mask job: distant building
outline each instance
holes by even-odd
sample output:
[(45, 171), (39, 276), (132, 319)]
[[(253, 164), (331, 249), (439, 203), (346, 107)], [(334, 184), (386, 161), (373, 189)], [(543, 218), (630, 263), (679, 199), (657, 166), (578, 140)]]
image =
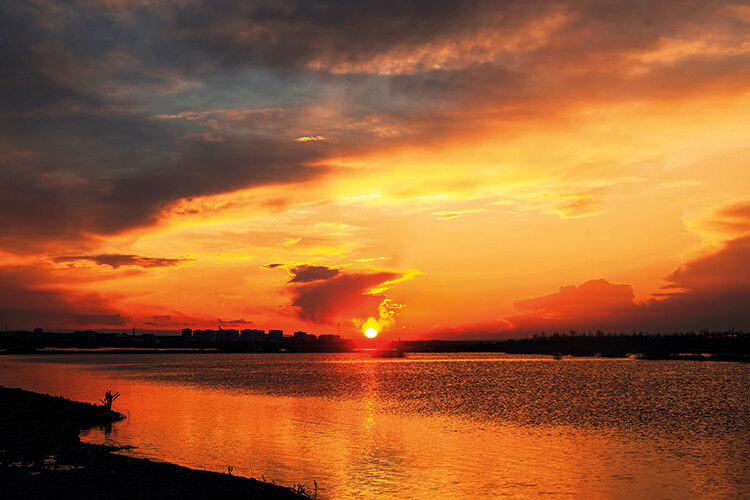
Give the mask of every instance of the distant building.
[(215, 341), (216, 339), (215, 331), (209, 330), (196, 330), (193, 332), (193, 336), (196, 341), (205, 342)]
[(85, 331), (78, 331), (74, 332), (76, 335), (82, 338), (91, 339), (95, 337), (95, 336), (99, 333), (93, 330), (87, 330)]
[(184, 338), (192, 338), (192, 330), (189, 328), (183, 328), (181, 332), (181, 336)]
[(240, 341), (247, 343), (259, 343), (264, 341), (265, 333), (263, 330), (253, 329), (245, 329), (240, 332)]
[(300, 342), (311, 342), (316, 340), (317, 336), (313, 334), (309, 334), (305, 332), (301, 331), (296, 331), (298, 332), (294, 332), (294, 340)]
[(220, 329), (216, 334), (216, 342), (235, 342), (239, 341), (239, 331), (235, 329)]
[(268, 341), (273, 342), (280, 342), (283, 338), (283, 330), (269, 330), (267, 335)]
[(338, 335), (325, 334), (321, 334), (318, 339), (321, 342), (326, 342), (330, 343), (339, 342), (341, 341), (341, 337)]

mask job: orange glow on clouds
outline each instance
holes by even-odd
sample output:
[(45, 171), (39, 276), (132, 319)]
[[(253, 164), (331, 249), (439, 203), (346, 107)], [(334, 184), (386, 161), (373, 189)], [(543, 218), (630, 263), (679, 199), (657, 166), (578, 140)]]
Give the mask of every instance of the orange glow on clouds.
[[(552, 7), (530, 4), (446, 8), (428, 18), (386, 11), (388, 21), (352, 33), (353, 19), (322, 29), (318, 19), (287, 19), (288, 25), (212, 9), (195, 18), (199, 26), (183, 26), (155, 41), (144, 27), (142, 48), (116, 44), (95, 61), (74, 42), (65, 58), (41, 42), (31, 54), (18, 54), (9, 74), (24, 76), (8, 82), (9, 121), (26, 120), (13, 130), (0, 131), (2, 234), (0, 238), (0, 315), (10, 328), (150, 328), (215, 327), (217, 323), (358, 336), (373, 327), (383, 339), (449, 335), (503, 336), (566, 328), (750, 328), (748, 313), (726, 307), (747, 299), (749, 175), (748, 8), (715, 4), (686, 9), (678, 2), (656, 3), (646, 14), (628, 3), (603, 11), (581, 3), (562, 3)], [(138, 23), (119, 26), (125, 15), (78, 6), (110, 29), (139, 30)], [(68, 35), (41, 17), (33, 23), (50, 41)], [(17, 6), (7, 13), (15, 27), (40, 14)], [(165, 5), (148, 11), (167, 22), (172, 8)], [(199, 57), (188, 72), (185, 42)], [(154, 67), (152, 53), (164, 54), (164, 63)], [(33, 90), (25, 82), (44, 77)]]

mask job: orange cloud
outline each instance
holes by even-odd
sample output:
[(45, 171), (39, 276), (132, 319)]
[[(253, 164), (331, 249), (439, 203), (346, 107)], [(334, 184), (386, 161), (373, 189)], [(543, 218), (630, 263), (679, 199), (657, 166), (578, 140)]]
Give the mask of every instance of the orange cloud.
[[(687, 262), (664, 278), (669, 283), (653, 294), (652, 298), (643, 302), (636, 302), (632, 286), (624, 283), (619, 284), (603, 279), (590, 280), (578, 286), (572, 285), (563, 286), (555, 293), (513, 301), (519, 314), (507, 316), (500, 321), (471, 324), (461, 328), (449, 328), (431, 332), (429, 336), (459, 338), (470, 336), (484, 338), (503, 336), (521, 336), (544, 331), (566, 331), (570, 329), (581, 331), (603, 330), (608, 331), (695, 331), (703, 329), (745, 329), (750, 323), (750, 272), (750, 234), (727, 240), (720, 249)], [(746, 203), (739, 203), (721, 210), (716, 216), (719, 221), (732, 220), (733, 231), (750, 222), (750, 212)]]
[(589, 195), (559, 195), (559, 197), (565, 200), (557, 207), (549, 210), (549, 212), (559, 215), (562, 218), (576, 218), (596, 215), (602, 211), (601, 205), (601, 201)]
[[(627, 284), (614, 284), (602, 279), (588, 281), (578, 287), (571, 285), (561, 287), (558, 292), (548, 295), (534, 298), (517, 300), (513, 305), (528, 316), (541, 319), (558, 321), (575, 320), (582, 318), (605, 318), (612, 315), (623, 308), (633, 304), (634, 294), (631, 286)], [(514, 318), (507, 318), (509, 322), (514, 323)]]
[(0, 266), (0, 319), (12, 329), (23, 329), (35, 327), (51, 328), (112, 327), (120, 327), (126, 325), (127, 317), (106, 298), (99, 293), (74, 290), (61, 286), (59, 279), (49, 275), (49, 270), (40, 265)]
[(292, 297), (291, 305), (294, 312), (300, 319), (314, 323), (333, 323), (337, 320), (344, 319), (375, 317), (379, 317), (379, 306), (387, 297), (381, 293), (373, 293), (374, 288), (382, 287), (387, 283), (403, 277), (402, 273), (388, 272), (378, 272), (369, 274), (364, 273), (338, 274), (334, 276), (300, 284), (289, 289)]
[[(387, 293), (410, 307), (398, 313), (413, 334), (432, 325), (483, 323), (512, 316), (517, 330), (553, 324), (666, 325), (668, 320), (707, 318), (703, 304), (713, 303), (717, 325), (744, 319), (724, 306), (743, 296), (747, 203), (735, 206), (691, 233), (682, 224), (723, 200), (746, 197), (750, 106), (748, 30), (750, 9), (735, 2), (582, 2), (359, 2), (355, 4), (293, 1), (264, 5), (240, 1), (146, 2), (142, 0), (95, 0), (46, 9), (43, 1), (9, 3), (3, 11), (4, 80), (0, 94), (0, 221), (0, 264), (54, 256), (58, 267), (28, 289), (55, 291), (60, 311), (65, 297), (89, 296), (93, 317), (123, 308), (158, 327), (193, 318), (246, 318), (256, 322), (278, 320), (285, 297), (267, 291), (285, 287), (299, 303), (286, 308), (288, 324), (328, 320), (342, 309), (375, 318), (374, 297), (382, 295), (380, 319), (396, 309), (383, 306), (389, 282), (369, 284), (378, 270), (350, 274), (349, 262), (376, 262), (392, 268), (421, 269), (432, 282), (395, 287)], [(690, 260), (677, 272), (669, 273), (697, 243), (695, 234), (715, 245), (713, 254)], [(649, 303), (636, 303), (624, 285), (587, 278), (602, 276), (631, 285), (639, 299), (668, 281)], [(315, 263), (283, 266), (290, 277), (258, 269), (264, 263)], [(151, 257), (189, 254), (197, 261)], [(88, 294), (100, 291), (101, 307)], [(97, 34), (111, 33), (102, 45)], [(119, 9), (138, 8), (138, 16)]]
[(664, 330), (668, 331), (731, 328), (745, 328), (750, 322), (750, 273), (750, 235), (727, 241), (723, 249), (712, 254), (688, 262), (666, 278), (669, 283), (649, 301), (639, 304), (635, 303), (632, 287), (627, 284), (614, 284), (602, 279), (589, 281), (577, 287), (571, 285), (562, 287), (554, 294), (519, 300), (513, 303), (523, 314), (506, 318), (502, 327), (521, 332), (576, 329), (629, 330)]

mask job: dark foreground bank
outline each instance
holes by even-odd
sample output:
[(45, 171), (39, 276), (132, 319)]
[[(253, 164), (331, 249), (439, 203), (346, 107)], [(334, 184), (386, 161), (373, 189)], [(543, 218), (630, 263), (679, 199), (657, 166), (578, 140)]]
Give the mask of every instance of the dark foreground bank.
[(190, 498), (297, 499), (302, 498), (290, 489), (247, 478), (212, 472), (195, 470), (175, 465), (122, 456), (114, 453), (112, 448), (81, 443), (78, 437), (81, 430), (88, 427), (110, 425), (124, 417), (120, 414), (103, 407), (21, 390), (0, 387), (0, 481), (2, 498), (56, 499), (91, 498), (123, 499)]

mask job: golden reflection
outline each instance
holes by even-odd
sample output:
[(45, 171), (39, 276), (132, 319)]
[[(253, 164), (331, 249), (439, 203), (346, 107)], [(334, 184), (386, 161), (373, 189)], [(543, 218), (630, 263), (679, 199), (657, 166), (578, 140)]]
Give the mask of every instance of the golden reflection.
[(371, 399), (367, 399), (364, 403), (364, 430), (371, 433), (375, 428), (375, 422), (374, 403)]
[[(550, 494), (558, 498), (590, 497), (593, 490), (602, 496), (621, 495), (633, 498), (657, 496), (696, 497), (698, 491), (729, 491), (723, 478), (731, 475), (732, 462), (727, 460), (721, 445), (704, 439), (699, 450), (694, 444), (656, 441), (570, 426), (523, 426), (507, 422), (477, 421), (440, 414), (388, 411), (379, 397), (382, 376), (395, 362), (354, 360), (341, 366), (366, 372), (364, 395), (356, 398), (302, 397), (263, 394), (257, 392), (187, 385), (187, 380), (170, 382), (118, 377), (114, 371), (87, 369), (85, 365), (59, 364), (47, 359), (37, 362), (14, 362), (7, 357), (0, 361), (0, 383), (94, 403), (107, 388), (122, 392), (114, 408), (129, 415), (126, 421), (113, 427), (108, 439), (139, 447), (126, 453), (221, 472), (232, 466), (236, 474), (290, 484), (318, 482), (321, 498), (434, 498), (437, 492), (441, 498), (494, 498), (503, 495), (529, 497)], [(670, 454), (669, 449), (688, 450), (701, 455), (702, 460), (685, 461), (681, 454)], [(85, 441), (104, 441), (102, 429), (86, 432)]]

